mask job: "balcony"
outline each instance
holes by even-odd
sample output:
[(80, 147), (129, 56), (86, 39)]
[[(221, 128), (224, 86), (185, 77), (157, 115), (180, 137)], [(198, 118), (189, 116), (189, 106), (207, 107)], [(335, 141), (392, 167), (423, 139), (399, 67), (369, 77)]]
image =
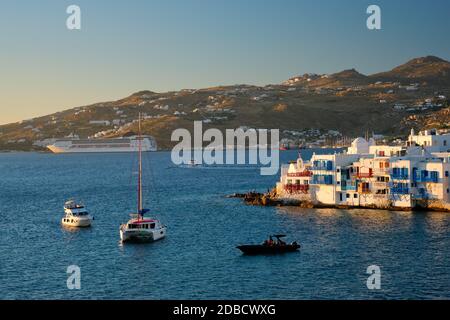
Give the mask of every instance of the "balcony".
[(438, 183), (438, 177), (414, 177), (414, 182), (429, 183)]
[(409, 189), (407, 188), (401, 188), (395, 187), (390, 189), (392, 195), (393, 194), (397, 194), (404, 195), (409, 194)]
[(305, 171), (292, 173), (288, 173), (287, 176), (288, 177), (310, 177), (312, 176), (312, 172), (307, 170)]
[(305, 184), (288, 184), (284, 185), (284, 190), (287, 192), (291, 194), (300, 193), (304, 193), (304, 194), (308, 193), (309, 189), (309, 185)]
[(390, 170), (389, 168), (375, 168), (373, 171), (375, 175), (388, 175)]
[(438, 183), (439, 179), (439, 173), (436, 171), (422, 171), (419, 173), (420, 172), (415, 172), (413, 176), (413, 180), (414, 182), (427, 183)]
[(407, 180), (409, 179), (409, 175), (407, 174), (391, 174), (391, 178), (393, 179), (400, 180)]
[(356, 177), (359, 178), (372, 178), (373, 176), (373, 172), (370, 171), (370, 172), (363, 173), (361, 172), (356, 173)]
[(314, 166), (313, 165), (312, 170), (321, 171), (333, 171), (332, 166), (316, 165), (318, 166)]
[(373, 182), (372, 184), (372, 188), (375, 189), (379, 190), (382, 189), (380, 190), (387, 189), (389, 185), (389, 183), (387, 182), (382, 182), (376, 181), (378, 182)]

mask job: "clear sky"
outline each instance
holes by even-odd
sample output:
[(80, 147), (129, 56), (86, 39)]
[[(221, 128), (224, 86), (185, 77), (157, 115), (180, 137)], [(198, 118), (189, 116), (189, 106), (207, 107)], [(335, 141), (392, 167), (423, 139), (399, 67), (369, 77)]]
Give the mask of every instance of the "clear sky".
[[(292, 76), (308, 72), (329, 73), (353, 67), (366, 74), (387, 70), (412, 58), (427, 55), (435, 55), (450, 61), (450, 0), (415, 1), (411, 0), (368, 1), (364, 0), (105, 0), (43, 0), (37, 1), (15, 0), (0, 0), (0, 124), (24, 119), (82, 105), (121, 98), (139, 90), (164, 91), (239, 83), (260, 84), (278, 83)], [(382, 11), (382, 31), (369, 31), (366, 26), (366, 10), (369, 4), (378, 4)], [(66, 29), (66, 9), (71, 3), (81, 7), (82, 30), (73, 31)]]

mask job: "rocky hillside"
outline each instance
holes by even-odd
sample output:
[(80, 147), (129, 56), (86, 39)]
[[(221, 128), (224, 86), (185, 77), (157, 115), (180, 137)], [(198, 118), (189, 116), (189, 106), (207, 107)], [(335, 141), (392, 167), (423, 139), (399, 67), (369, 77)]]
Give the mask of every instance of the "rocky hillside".
[(136, 130), (136, 121), (139, 111), (144, 115), (143, 129), (145, 133), (155, 136), (160, 148), (170, 148), (173, 144), (170, 140), (171, 132), (177, 128), (192, 128), (194, 120), (203, 121), (205, 129), (212, 127), (221, 129), (242, 127), (265, 128), (280, 128), (284, 140), (296, 143), (324, 142), (339, 139), (345, 136), (351, 137), (371, 132), (390, 136), (406, 134), (412, 126), (418, 128), (424, 126), (445, 127), (449, 124), (450, 63), (436, 57), (416, 58), (390, 71), (371, 75), (364, 75), (353, 69), (333, 74), (307, 74), (294, 77), (282, 83), (264, 86), (238, 85), (208, 88), (196, 90), (192, 89), (161, 93), (141, 91), (117, 101), (97, 103), (11, 124), (0, 126), (0, 150), (25, 150), (38, 149), (49, 139), (69, 136), (90, 137), (117, 137)]
[(371, 78), (383, 81), (401, 81), (408, 78), (411, 82), (415, 82), (438, 85), (448, 86), (450, 83), (450, 64), (449, 62), (434, 56), (428, 56), (426, 57), (418, 58), (414, 59), (403, 65), (397, 67), (390, 71), (373, 75)]

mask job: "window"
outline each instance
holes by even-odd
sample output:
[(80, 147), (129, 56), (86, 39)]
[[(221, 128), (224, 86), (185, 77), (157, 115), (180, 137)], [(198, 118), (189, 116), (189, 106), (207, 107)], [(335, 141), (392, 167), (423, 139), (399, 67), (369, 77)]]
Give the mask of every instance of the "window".
[(153, 224), (150, 224), (150, 228), (153, 229), (155, 228), (155, 223), (151, 223)]
[(339, 193), (341, 203), (343, 201), (343, 197), (342, 193)]
[(443, 142), (443, 146), (447, 146), (447, 140), (444, 140)]
[(350, 194), (346, 194), (346, 197), (347, 199), (350, 198)]
[(359, 197), (358, 196), (355, 192), (354, 197), (355, 198)]
[(445, 177), (449, 177), (449, 172), (447, 171), (445, 171)]

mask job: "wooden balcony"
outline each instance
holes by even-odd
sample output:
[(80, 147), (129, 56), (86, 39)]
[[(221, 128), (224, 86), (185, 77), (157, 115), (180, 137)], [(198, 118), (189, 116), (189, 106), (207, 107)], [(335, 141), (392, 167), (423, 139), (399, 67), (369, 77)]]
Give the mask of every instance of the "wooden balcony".
[(312, 176), (312, 172), (308, 170), (304, 170), (306, 171), (292, 173), (288, 173), (287, 176), (288, 177), (310, 177)]
[(289, 193), (292, 194), (296, 194), (301, 193), (305, 194), (308, 193), (309, 189), (309, 185), (307, 184), (288, 184), (284, 185), (284, 190)]

